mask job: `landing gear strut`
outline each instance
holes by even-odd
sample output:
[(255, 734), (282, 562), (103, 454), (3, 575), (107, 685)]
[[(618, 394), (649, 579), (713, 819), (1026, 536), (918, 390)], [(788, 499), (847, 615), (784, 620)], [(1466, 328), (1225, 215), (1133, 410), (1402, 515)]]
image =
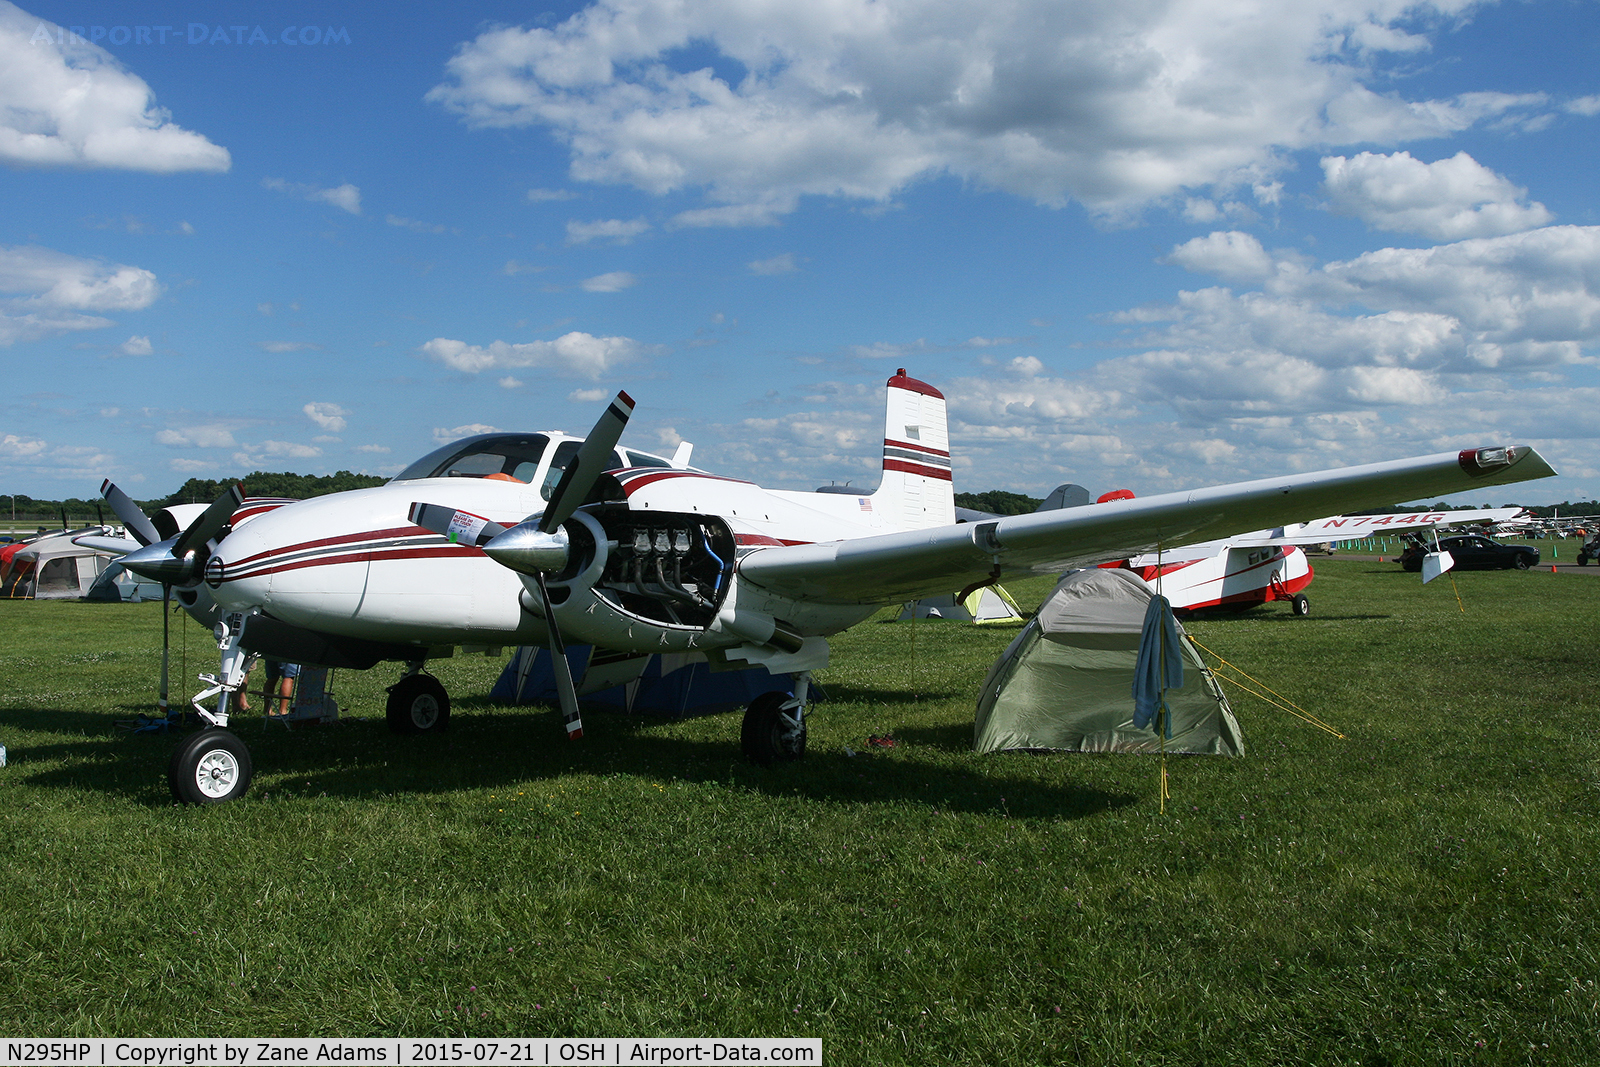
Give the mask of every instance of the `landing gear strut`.
[(796, 675), (794, 696), (780, 692), (768, 692), (756, 697), (746, 709), (741, 731), (741, 747), (747, 759), (760, 766), (770, 766), (776, 763), (797, 760), (804, 756), (807, 734), (805, 708), (809, 687), (809, 670)]
[[(238, 799), (248, 790), (253, 772), (250, 753), (244, 742), (225, 728), (234, 704), (244, 687), (245, 676), (255, 657), (239, 646), (238, 638), (243, 626), (243, 615), (235, 613), (218, 620), (215, 629), (221, 655), (221, 669), (218, 675), (200, 675), (200, 680), (208, 684), (205, 690), (191, 699), (192, 708), (206, 726), (182, 742), (169, 761), (168, 782), (173, 798), (181, 804), (213, 804)], [(218, 698), (215, 712), (207, 709), (202, 702), (214, 696)]]

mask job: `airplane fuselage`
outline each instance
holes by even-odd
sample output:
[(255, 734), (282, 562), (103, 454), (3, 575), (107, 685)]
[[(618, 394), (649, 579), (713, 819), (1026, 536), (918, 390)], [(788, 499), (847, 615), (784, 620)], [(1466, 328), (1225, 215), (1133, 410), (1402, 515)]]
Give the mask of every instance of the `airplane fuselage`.
[[(259, 611), (292, 625), (328, 634), (425, 646), (473, 644), (543, 644), (547, 630), (536, 599), (526, 595), (524, 579), (471, 546), (411, 524), (407, 512), (417, 501), (443, 505), (510, 527), (542, 511), (546, 503), (534, 484), (482, 478), (423, 478), (287, 504), (243, 522), (220, 543), (205, 572), (213, 597), (227, 612)], [(835, 633), (871, 614), (869, 606), (803, 605), (735, 582), (737, 558), (754, 548), (859, 537), (885, 531), (869, 497), (764, 490), (753, 484), (687, 470), (638, 468), (612, 473), (624, 499), (585, 508), (569, 522), (588, 550), (582, 566), (551, 581), (552, 589), (565, 590), (556, 608), (567, 639), (621, 649), (675, 651), (742, 644), (749, 639), (747, 617), (758, 630), (771, 618), (805, 636)], [(675, 562), (670, 542), (665, 553), (655, 551), (660, 537), (692, 542), (679, 558), (705, 553), (703, 581), (677, 604), (657, 593), (685, 583), (656, 573), (657, 561)]]

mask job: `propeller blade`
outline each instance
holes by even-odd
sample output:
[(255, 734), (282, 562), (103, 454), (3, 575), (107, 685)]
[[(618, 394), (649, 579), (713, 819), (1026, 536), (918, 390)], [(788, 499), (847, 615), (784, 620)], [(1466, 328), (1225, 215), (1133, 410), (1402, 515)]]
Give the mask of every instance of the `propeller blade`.
[(173, 550), (174, 555), (181, 559), (189, 552), (201, 548), (226, 526), (234, 513), (243, 504), (243, 489), (237, 484), (226, 491), (184, 530)]
[(408, 520), (418, 526), (446, 537), (451, 541), (481, 547), (500, 534), (506, 532), (507, 527), (477, 515), (445, 506), (421, 502), (413, 502), (408, 509)]
[(101, 489), (102, 494), (130, 535), (142, 545), (146, 546), (162, 540), (154, 525), (130, 497), (108, 479), (103, 482)]
[(560, 526), (584, 501), (613, 458), (615, 447), (634, 409), (634, 402), (625, 391), (620, 391), (597, 422), (564, 472), (553, 493), (539, 525), (540, 532), (550, 533)]
[(558, 695), (569, 740), (582, 738), (583, 731), (574, 682), (543, 574), (536, 571), (535, 576), (549, 633), (552, 668), (557, 684)]

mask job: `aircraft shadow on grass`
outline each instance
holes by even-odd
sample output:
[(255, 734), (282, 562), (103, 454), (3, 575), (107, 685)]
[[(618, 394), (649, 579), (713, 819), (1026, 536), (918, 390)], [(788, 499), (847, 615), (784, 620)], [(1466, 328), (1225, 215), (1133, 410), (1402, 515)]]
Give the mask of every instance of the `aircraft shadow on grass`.
[[(559, 710), (522, 709), (455, 717), (448, 732), (428, 738), (391, 735), (382, 719), (347, 719), (325, 726), (298, 726), (290, 733), (257, 717), (238, 721), (260, 768), (251, 792), (302, 797), (373, 798), (388, 795), (432, 795), (464, 790), (501, 789), (567, 774), (628, 775), (661, 782), (718, 783), (769, 795), (868, 805), (905, 802), (944, 812), (1005, 815), (1028, 819), (1076, 819), (1135, 804), (1135, 796), (992, 771), (978, 772), (881, 752), (810, 751), (802, 761), (760, 769), (731, 754), (727, 739), (690, 740), (661, 736), (649, 730), (658, 720), (612, 714), (591, 714), (590, 731), (577, 743), (564, 740)], [(164, 807), (172, 802), (166, 791), (166, 766), (183, 733), (122, 734), (109, 746), (107, 716), (32, 710), (30, 730), (85, 733), (81, 739), (21, 750), (13, 767), (33, 786), (101, 792)], [(962, 751), (970, 744), (970, 726), (901, 731), (899, 745)], [(27, 773), (28, 762), (66, 760), (69, 766)], [(16, 709), (0, 709), (9, 723)]]

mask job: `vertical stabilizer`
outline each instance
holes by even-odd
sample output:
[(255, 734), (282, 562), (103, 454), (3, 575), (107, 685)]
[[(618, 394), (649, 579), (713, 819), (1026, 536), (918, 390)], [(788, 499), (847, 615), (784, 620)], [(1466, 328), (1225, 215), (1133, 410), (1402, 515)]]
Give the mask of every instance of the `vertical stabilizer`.
[(940, 392), (930, 385), (907, 376), (903, 368), (888, 380), (882, 482), (872, 499), (875, 512), (898, 529), (909, 530), (955, 523), (952, 475), (945, 399)]

